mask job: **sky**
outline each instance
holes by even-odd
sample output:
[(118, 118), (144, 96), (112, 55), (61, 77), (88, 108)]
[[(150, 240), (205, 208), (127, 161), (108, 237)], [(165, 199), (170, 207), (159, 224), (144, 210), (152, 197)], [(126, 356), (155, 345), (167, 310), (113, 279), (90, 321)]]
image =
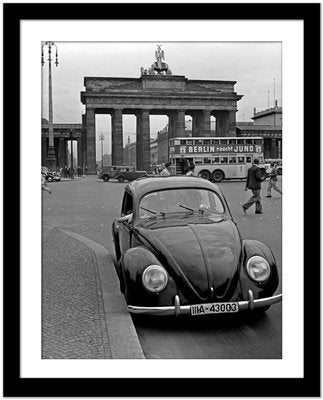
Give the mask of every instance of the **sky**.
[[(238, 109), (236, 116), (237, 121), (251, 122), (255, 107), (259, 111), (273, 106), (276, 99), (280, 107), (282, 103), (282, 73), (281, 56), (282, 48), (280, 42), (164, 42), (54, 42), (57, 46), (59, 66), (55, 67), (55, 49), (52, 54), (53, 118), (54, 123), (81, 123), (81, 117), (85, 110), (80, 100), (80, 94), (84, 89), (84, 77), (117, 77), (140, 78), (140, 67), (149, 68), (155, 60), (155, 52), (159, 43), (165, 55), (165, 61), (169, 66), (173, 75), (183, 75), (188, 79), (223, 80), (236, 81), (235, 88), (236, 93), (243, 96), (237, 105)], [(97, 156), (99, 160), (101, 151), (98, 137), (102, 132), (105, 138), (104, 143), (104, 153), (110, 153), (111, 129), (111, 117), (99, 114), (96, 118)], [(45, 64), (42, 69), (42, 117), (48, 119), (48, 51), (45, 46), (44, 51)], [(131, 143), (135, 140), (135, 116), (123, 116), (124, 144), (130, 136)], [(151, 137), (156, 137), (158, 131), (166, 125), (169, 119), (165, 116), (151, 116), (150, 123)]]

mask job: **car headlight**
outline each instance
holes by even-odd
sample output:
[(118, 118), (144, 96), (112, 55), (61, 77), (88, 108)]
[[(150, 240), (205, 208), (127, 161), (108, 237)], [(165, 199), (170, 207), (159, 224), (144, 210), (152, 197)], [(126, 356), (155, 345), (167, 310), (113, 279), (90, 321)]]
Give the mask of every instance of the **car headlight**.
[(144, 271), (142, 277), (142, 281), (145, 288), (151, 292), (156, 293), (161, 292), (166, 286), (168, 282), (168, 274), (166, 270), (161, 266), (157, 265), (149, 265)]
[(270, 266), (266, 259), (260, 256), (253, 256), (248, 260), (246, 268), (249, 276), (250, 276), (250, 278), (257, 282), (263, 282), (265, 281), (269, 278), (270, 274)]

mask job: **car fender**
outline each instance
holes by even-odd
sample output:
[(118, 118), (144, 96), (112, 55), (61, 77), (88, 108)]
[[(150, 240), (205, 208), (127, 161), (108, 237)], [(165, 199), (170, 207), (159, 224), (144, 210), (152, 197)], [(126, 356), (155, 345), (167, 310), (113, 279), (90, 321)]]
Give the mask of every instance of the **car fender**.
[(151, 265), (162, 265), (155, 255), (145, 246), (137, 246), (129, 249), (122, 255), (120, 265), (125, 287), (125, 296), (128, 304), (140, 305), (146, 305), (169, 304), (177, 293), (176, 285), (171, 277), (169, 276), (168, 286), (160, 293), (150, 293), (143, 287), (142, 280), (142, 274), (145, 268)]
[[(269, 247), (265, 244), (257, 240), (249, 239), (242, 240), (243, 252), (243, 268), (241, 268), (240, 278), (242, 290), (244, 298), (248, 298), (248, 290), (252, 290), (254, 294), (255, 298), (261, 298), (265, 297), (270, 296), (274, 293), (278, 286), (279, 280), (276, 261), (273, 253)], [(267, 260), (269, 264), (271, 269), (271, 273), (269, 278), (266, 282), (262, 283), (258, 283), (253, 281), (249, 276), (247, 272), (246, 267), (247, 262), (251, 257), (257, 255), (262, 256)]]

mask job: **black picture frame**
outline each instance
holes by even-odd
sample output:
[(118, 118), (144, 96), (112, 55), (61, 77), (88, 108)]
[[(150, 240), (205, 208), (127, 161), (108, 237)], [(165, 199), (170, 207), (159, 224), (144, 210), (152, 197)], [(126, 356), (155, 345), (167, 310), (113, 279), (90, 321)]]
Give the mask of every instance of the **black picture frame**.
[[(192, 4), (78, 4), (50, 3), (44, 4), (8, 3), (3, 5), (4, 71), (3, 80), (4, 96), (3, 119), (4, 125), (3, 148), (3, 189), (4, 195), (3, 210), (4, 222), (3, 237), (4, 269), (3, 276), (4, 310), (3, 353), (3, 396), (8, 397), (62, 397), (139, 397), (246, 397), (284, 397), (320, 397), (320, 241), (320, 108), (320, 4), (283, 4), (279, 3), (263, 4), (215, 4)], [(215, 19), (246, 20), (304, 20), (304, 122), (304, 175), (305, 179), (304, 186), (304, 250), (304, 378), (252, 378), (248, 379), (232, 378), (211, 379), (207, 378), (189, 379), (144, 378), (140, 379), (124, 378), (20, 378), (20, 252), (20, 179), (25, 179), (19, 157), (21, 151), (19, 134), (20, 130), (20, 21), (31, 19), (37, 20), (74, 19), (94, 20), (122, 15), (122, 19), (209, 19), (213, 15)], [(297, 197), (298, 171), (295, 167), (295, 195)]]

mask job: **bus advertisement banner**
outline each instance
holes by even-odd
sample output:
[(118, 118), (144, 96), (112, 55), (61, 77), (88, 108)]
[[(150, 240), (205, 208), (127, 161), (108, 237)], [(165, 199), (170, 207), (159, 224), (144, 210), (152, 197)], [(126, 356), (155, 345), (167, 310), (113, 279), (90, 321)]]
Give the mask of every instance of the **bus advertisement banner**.
[(186, 145), (170, 146), (170, 153), (184, 155), (182, 154), (192, 155), (206, 153), (208, 154), (213, 153), (257, 153), (262, 154), (263, 150), (262, 145), (248, 144), (241, 145), (239, 144), (229, 144), (231, 145), (223, 144), (223, 145), (220, 144), (216, 145)]

